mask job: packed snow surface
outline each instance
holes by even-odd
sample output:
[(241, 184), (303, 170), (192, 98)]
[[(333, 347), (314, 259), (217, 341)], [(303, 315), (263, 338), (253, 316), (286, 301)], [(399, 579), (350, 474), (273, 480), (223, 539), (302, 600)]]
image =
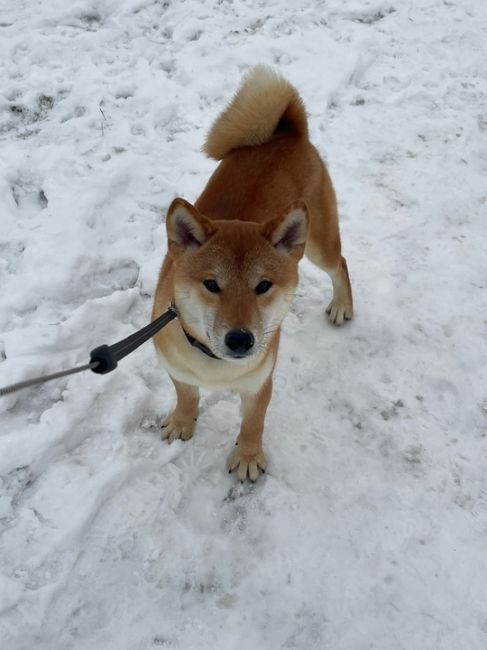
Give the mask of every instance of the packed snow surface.
[(188, 443), (160, 441), (159, 425), (175, 400), (172, 386), (149, 342), (106, 377), (85, 373), (0, 399), (0, 647), (6, 650), (147, 650), (158, 647), (185, 650), (480, 650), (487, 647), (487, 3), (483, 0), (297, 0), (158, 0), (5, 0), (0, 3), (0, 386), (86, 362), (90, 348), (122, 338), (149, 321), (157, 274), (166, 248), (164, 214), (174, 196), (195, 200), (216, 164), (200, 153), (206, 131), (235, 91), (241, 76), (255, 63), (271, 64), (299, 88), (308, 110), (312, 140), (327, 159), (339, 198), (343, 244), (353, 281), (356, 319), (335, 330), (323, 316), (332, 289), (328, 277), (304, 260), (298, 293), (286, 321), (264, 441), (270, 469), (255, 485), (241, 485), (224, 468), (239, 428), (238, 397), (226, 392), (204, 393), (196, 436)]

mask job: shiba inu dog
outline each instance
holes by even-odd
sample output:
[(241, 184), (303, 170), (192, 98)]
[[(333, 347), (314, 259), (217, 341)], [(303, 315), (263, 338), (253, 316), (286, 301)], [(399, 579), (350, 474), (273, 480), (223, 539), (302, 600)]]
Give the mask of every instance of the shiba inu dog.
[(153, 319), (173, 304), (180, 316), (155, 336), (156, 349), (175, 386), (177, 397), (176, 407), (163, 424), (163, 439), (170, 441), (192, 437), (198, 415), (199, 387), (237, 389), (241, 398), (242, 422), (235, 449), (229, 460), (229, 471), (237, 470), (239, 479), (255, 481), (267, 465), (262, 446), (264, 420), (272, 390), (272, 375), (278, 350), (281, 322), (288, 310), (298, 281), (298, 263), (303, 254), (331, 276), (334, 295), (326, 310), (332, 324), (340, 325), (353, 316), (352, 296), (346, 261), (342, 256), (335, 193), (328, 173), (317, 151), (309, 141), (305, 110), (296, 89), (270, 68), (259, 66), (250, 71), (233, 100), (211, 127), (204, 149), (210, 157), (221, 161), (194, 206), (178, 197), (170, 205), (167, 215), (168, 252), (162, 266), (154, 302)]

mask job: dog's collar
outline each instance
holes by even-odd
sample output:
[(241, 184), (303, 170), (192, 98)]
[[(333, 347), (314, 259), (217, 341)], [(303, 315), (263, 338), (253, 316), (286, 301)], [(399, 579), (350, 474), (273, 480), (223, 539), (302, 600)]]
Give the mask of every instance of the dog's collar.
[[(182, 330), (186, 337), (186, 338), (191, 345), (199, 350), (211, 358), (220, 360), (220, 358), (215, 355), (208, 347), (199, 341), (185, 330), (180, 320)], [(179, 313), (173, 301), (172, 303), (171, 301), (170, 308), (174, 310), (179, 317)]]
[(188, 341), (191, 345), (199, 350), (211, 358), (215, 359), (219, 359), (208, 347), (196, 339), (183, 328), (182, 328), (185, 335)]

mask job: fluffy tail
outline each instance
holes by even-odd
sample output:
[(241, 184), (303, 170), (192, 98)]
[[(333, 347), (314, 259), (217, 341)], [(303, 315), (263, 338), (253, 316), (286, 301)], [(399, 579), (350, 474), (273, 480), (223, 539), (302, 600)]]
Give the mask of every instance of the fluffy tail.
[(276, 132), (285, 131), (307, 136), (307, 120), (302, 100), (292, 85), (269, 67), (260, 65), (253, 68), (247, 75), (232, 101), (212, 126), (203, 149), (207, 155), (219, 161), (230, 151), (238, 147), (258, 145), (268, 142)]

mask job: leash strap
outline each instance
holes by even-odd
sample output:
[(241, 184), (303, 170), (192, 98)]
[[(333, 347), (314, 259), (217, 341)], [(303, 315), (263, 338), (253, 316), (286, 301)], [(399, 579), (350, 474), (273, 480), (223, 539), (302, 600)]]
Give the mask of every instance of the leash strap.
[(90, 363), (97, 363), (96, 367), (92, 368), (93, 372), (100, 374), (105, 374), (114, 370), (117, 366), (119, 361), (136, 349), (146, 341), (151, 338), (161, 329), (177, 316), (176, 310), (172, 305), (165, 313), (140, 330), (120, 341), (112, 345), (101, 345), (90, 352)]
[(107, 374), (116, 368), (119, 361), (136, 349), (154, 335), (171, 321), (177, 317), (177, 311), (172, 305), (165, 313), (140, 330), (120, 341), (110, 346), (105, 344), (93, 349), (90, 353), (90, 361), (88, 364), (42, 377), (35, 378), (14, 384), (0, 389), (0, 397), (17, 391), (18, 390), (66, 376), (78, 373), (89, 369), (98, 374)]
[(22, 389), (30, 387), (35, 385), (66, 376), (79, 373), (88, 369), (94, 369), (97, 363), (90, 363), (85, 365), (63, 371), (58, 372), (42, 377), (34, 378), (10, 385), (0, 389), (0, 397), (4, 396)]

